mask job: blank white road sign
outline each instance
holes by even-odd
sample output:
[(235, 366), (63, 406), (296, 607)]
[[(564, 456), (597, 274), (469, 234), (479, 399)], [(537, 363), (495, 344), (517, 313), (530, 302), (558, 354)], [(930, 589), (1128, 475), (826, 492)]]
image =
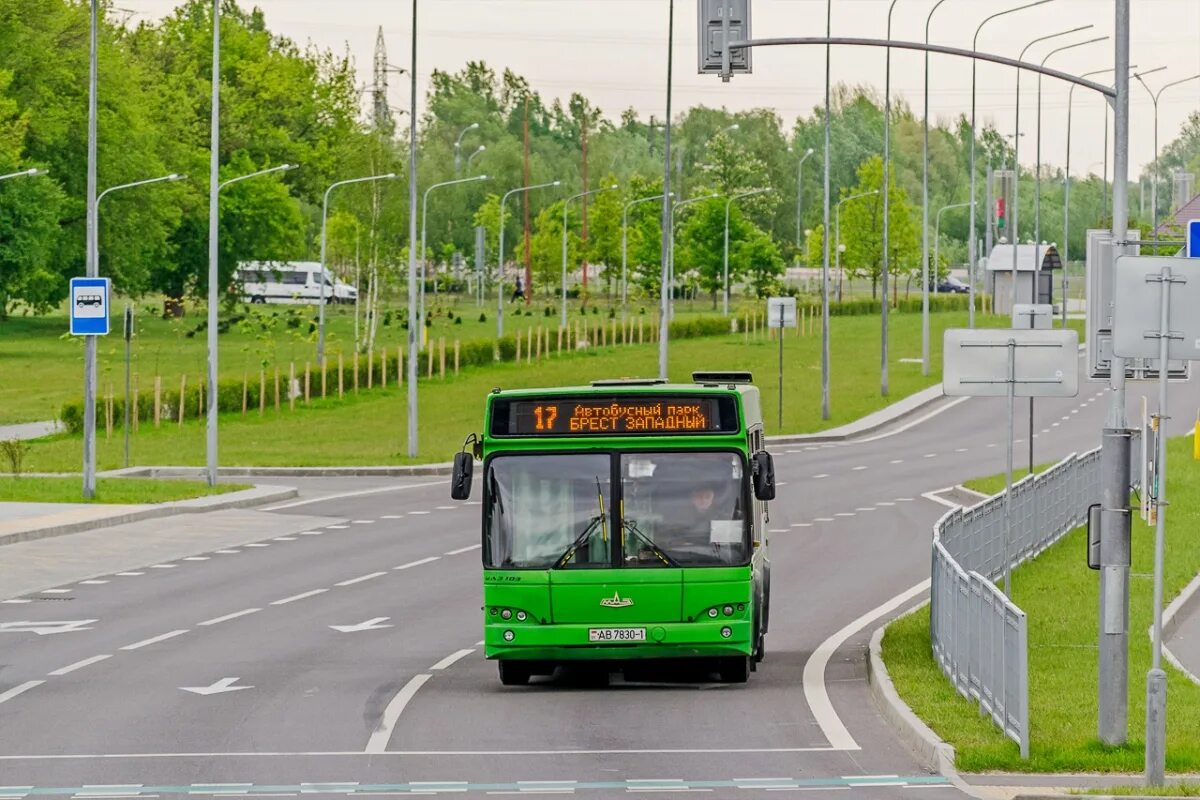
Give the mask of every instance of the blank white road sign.
[(1037, 329), (1053, 329), (1053, 323), (1055, 306), (1048, 304), (1027, 304), (1019, 303), (1014, 306), (1012, 328)]
[(778, 328), (782, 327), (793, 328), (797, 327), (797, 303), (795, 297), (769, 297), (767, 307), (767, 322), (769, 328)]
[(1161, 326), (1161, 295), (1164, 270), (1170, 273), (1168, 360), (1173, 361), (1200, 360), (1200, 260), (1180, 257), (1122, 256), (1116, 260), (1113, 325), (1113, 351), (1116, 356), (1157, 360), (1160, 354), (1159, 333)]
[[(943, 391), (948, 396), (1006, 396), (1011, 381), (1015, 397), (1073, 397), (1078, 394), (1079, 368), (1078, 333), (1073, 330), (975, 329), (953, 329), (945, 331)], [(1010, 381), (1010, 349), (1014, 359)]]

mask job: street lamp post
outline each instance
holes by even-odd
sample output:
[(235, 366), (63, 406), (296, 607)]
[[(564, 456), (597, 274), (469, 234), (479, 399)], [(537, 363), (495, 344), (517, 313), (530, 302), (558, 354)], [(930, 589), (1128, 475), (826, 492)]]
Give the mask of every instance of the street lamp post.
[[(206, 425), (206, 479), (209, 486), (215, 486), (217, 482), (219, 463), (218, 438), (219, 410), (218, 406), (219, 344), (219, 326), (212, 323), (217, 304), (214, 300), (216, 293), (211, 285), (209, 295), (210, 320), (208, 336), (208, 389)], [(274, 167), (258, 171), (231, 179), (217, 185), (216, 190), (217, 195), (228, 186), (253, 178), (269, 174), (295, 169), (296, 165), (284, 164)], [(210, 253), (219, 253), (219, 225), (210, 225), (209, 236)]]
[[(325, 336), (325, 283), (327, 240), (327, 224), (328, 208), (330, 195), (334, 189), (347, 185), (393, 179), (397, 177), (394, 172), (385, 174), (345, 180), (336, 182), (329, 186), (323, 195), (319, 278), (318, 321), (317, 363), (323, 367), (325, 360), (324, 352)], [(415, 324), (415, 320), (409, 319), (410, 329)]]
[(38, 168), (30, 169), (3, 175), (0, 175), (0, 181), (23, 177), (29, 177), (46, 175), (48, 171)]
[[(86, 196), (86, 276), (92, 278), (98, 277), (96, 192), (97, 188), (97, 135), (98, 9), (100, 0), (90, 0), (89, 29), (89, 86)], [(96, 482), (95, 437), (95, 416), (97, 349), (96, 337), (88, 335), (85, 339), (84, 378), (84, 396), (83, 483), (81, 491), (85, 500), (94, 499)]]
[(508, 198), (514, 194), (523, 193), (542, 188), (556, 187), (561, 185), (561, 181), (556, 180), (551, 182), (514, 188), (505, 194), (501, 199), (499, 213), (499, 243), (497, 289), (498, 302), (497, 315), (497, 339), (503, 338), (504, 308), (504, 265), (505, 261), (504, 244), (505, 233), (504, 224), (505, 205)]
[[(220, 144), (220, 0), (212, 0), (213, 34), (211, 76), (209, 210), (207, 339), (207, 383), (208, 387), (206, 429), (206, 469), (209, 486), (216, 484), (217, 460), (218, 359), (219, 341), (219, 240)], [(183, 396), (179, 399), (182, 407)]]
[(669, 264), (669, 279), (667, 289), (670, 293), (669, 315), (672, 320), (674, 316), (674, 291), (676, 283), (675, 278), (675, 233), (674, 214), (680, 209), (689, 205), (706, 200), (717, 198), (718, 194), (715, 193), (685, 200), (673, 205), (672, 211), (671, 238)]
[(461, 148), (463, 139), (466, 134), (471, 131), (479, 128), (479, 123), (475, 122), (462, 129), (457, 138), (454, 149), (455, 157), (455, 175), (459, 174), (461, 161)]
[(797, 196), (796, 219), (796, 245), (798, 254), (801, 246), (802, 222), (802, 206), (803, 194), (802, 171), (804, 161), (813, 154), (814, 150), (812, 147), (806, 149), (802, 156), (799, 159), (797, 167)]
[[(829, 309), (830, 229), (831, 139), (831, 46), (827, 43), (825, 53), (823, 171), (822, 303), (822, 420), (830, 419), (830, 394), (829, 390), (830, 370)], [(826, 39), (831, 38), (832, 26), (832, 0), (826, 0)]]
[(489, 180), (489, 176), (483, 175), (437, 183), (427, 188), (422, 196), (420, 262), (419, 317), (422, 322), (422, 326), (419, 330), (424, 331), (425, 307), (425, 285), (427, 277), (426, 236), (427, 207), (429, 195), (434, 189), (472, 182)]
[(730, 286), (729, 281), (729, 237), (730, 213), (733, 202), (739, 199), (774, 191), (773, 188), (767, 187), (738, 194), (731, 197), (726, 201), (725, 210), (724, 233), (723, 278), (723, 314), (728, 317), (729, 311)]
[[(1015, 310), (1017, 299), (1017, 290), (1019, 262), (1019, 175), (1020, 169), (1019, 158), (1020, 120), (1020, 88), (1021, 70), (1018, 66), (1016, 74), (1014, 142), (1013, 175), (1013, 208), (1012, 212), (1013, 222), (1010, 240), (1013, 244), (1011, 290), (1011, 310)], [(1036, 44), (1088, 29), (1094, 26), (1089, 24), (1035, 38), (1027, 43), (1020, 53), (1018, 60), (1023, 61), (1028, 50)], [(1034, 282), (1036, 288), (1036, 276)]]
[(1151, 98), (1154, 110), (1154, 151), (1152, 189), (1151, 193), (1153, 240), (1157, 246), (1159, 236), (1158, 229), (1158, 203), (1159, 185), (1158, 162), (1159, 155), (1158, 136), (1158, 102), (1162, 94), (1168, 89), (1191, 81), (1200, 78), (1199, 74), (1165, 84), (1155, 94), (1143, 80), (1143, 75), (1148, 73), (1140, 73), (1133, 75), (1143, 86)]
[[(973, 58), (972, 63), (970, 167), (970, 197), (971, 203), (969, 229), (969, 327), (975, 328), (975, 296), (976, 284), (975, 277), (977, 257), (976, 232), (976, 206), (977, 199), (976, 180), (976, 84), (977, 60)], [(973, 37), (972, 50), (977, 52), (979, 35), (986, 24), (996, 18), (1051, 2), (1053, 0), (1036, 0), (1036, 1), (995, 13), (985, 18), (978, 26)], [(985, 226), (989, 230), (988, 234), (990, 238), (990, 220), (985, 220)], [(990, 200), (988, 206), (990, 216)], [(988, 186), (990, 192), (990, 180)]]
[(939, 265), (940, 235), (940, 221), (943, 213), (949, 210), (972, 206), (972, 202), (960, 203), (945, 206), (938, 211), (935, 221), (934, 256), (933, 262), (935, 269)]
[[(1041, 176), (1041, 129), (1042, 107), (1042, 76), (1039, 72), (1037, 79), (1037, 108), (1035, 140), (1036, 144), (1035, 193), (1035, 230), (1034, 239), (1035, 243), (1034, 258), (1035, 269), (1031, 302), (1037, 303), (1041, 261), (1039, 249), (1042, 241), (1040, 233)], [(1104, 36), (1062, 46), (1049, 51), (1041, 62), (1041, 66), (1045, 66), (1049, 59), (1060, 52), (1107, 40), (1110, 37)], [(1064, 281), (1066, 274), (1066, 264), (1064, 258), (1062, 266)], [(1065, 312), (1066, 296), (1064, 291), (1063, 303)], [(1072, 84), (1072, 89), (1077, 84)]]
[(414, 317), (417, 311), (416, 282), (416, 254), (413, 246), (417, 235), (418, 128), (418, 117), (417, 113), (418, 95), (417, 71), (418, 65), (418, 0), (412, 0), (410, 60), (408, 74), (410, 78), (409, 133), (408, 206), (408, 302), (409, 326), (407, 334), (408, 354), (408, 381), (406, 397), (407, 437), (407, 454), (410, 459), (415, 459), (419, 453), (418, 394), (417, 385), (418, 329)]
[(668, 298), (665, 290), (668, 282), (669, 259), (671, 248), (673, 208), (673, 195), (670, 184), (672, 115), (673, 58), (675, 0), (668, 0), (668, 31), (666, 53), (666, 111), (664, 127), (664, 162), (662, 224), (660, 255), (660, 300), (658, 378), (665, 381), (668, 377), (669, 311)]
[[(111, 187), (98, 195), (93, 206), (95, 227), (92, 232), (92, 254), (96, 269), (90, 277), (98, 277), (99, 258), (99, 211), (102, 200), (108, 195), (120, 191), (165, 182), (173, 182), (182, 180), (186, 177), (172, 173), (165, 176), (132, 182)], [(84, 497), (89, 498), (94, 497), (96, 476), (95, 471), (95, 421), (93, 416), (91, 427), (87, 425), (87, 420), (85, 415), (84, 440), (85, 461), (84, 466)], [(94, 349), (91, 354), (92, 360), (90, 364), (85, 363), (85, 367), (90, 366), (93, 380), (92, 389), (92, 397), (88, 398), (94, 408), (95, 402), (94, 398), (95, 354)], [(88, 336), (84, 340), (94, 342), (95, 336)], [(31, 175), (33, 171), (27, 171), (18, 175)]]
[(621, 292), (622, 318), (625, 318), (627, 299), (627, 282), (628, 260), (627, 246), (628, 232), (628, 213), (631, 208), (641, 203), (664, 199), (664, 195), (656, 195), (651, 197), (643, 198), (628, 202), (624, 205), (622, 213), (622, 288)]
[(606, 191), (612, 191), (618, 189), (618, 185), (613, 185), (579, 193), (567, 198), (563, 204), (562, 242), (561, 285), (561, 314), (560, 321), (563, 328), (567, 327), (567, 272), (568, 250), (568, 213), (570, 201), (583, 198)]
[(486, 145), (481, 144), (475, 151), (468, 156), (466, 166), (467, 173), (470, 174), (474, 159), (487, 150)]
[[(930, 371), (929, 314), (929, 234), (928, 226), (929, 216), (929, 129), (928, 118), (929, 96), (929, 54), (927, 50), (924, 54), (924, 88), (923, 137), (922, 160), (923, 164), (922, 183), (922, 374), (928, 376)], [(925, 24), (925, 45), (929, 44), (929, 30), (933, 15), (946, 0), (938, 0), (928, 13)]]
[[(822, 329), (822, 413), (823, 419), (829, 419), (830, 411), (830, 340), (831, 336), (829, 316), (829, 273), (828, 254), (829, 242), (828, 229), (825, 238), (826, 262), (822, 278), (822, 306), (823, 310)], [(844, 197), (836, 204), (835, 217), (834, 242), (837, 250), (836, 265), (840, 276), (840, 253), (842, 244), (840, 238), (840, 214), (841, 206), (849, 201), (873, 195), (880, 194), (880, 190), (873, 190)]]
[[(885, 49), (884, 154), (882, 168), (883, 214), (881, 280), (882, 299), (881, 308), (881, 339), (880, 388), (881, 396), (887, 397), (889, 391), (888, 361), (889, 357), (889, 331), (888, 326), (889, 304), (888, 286), (889, 270), (890, 187), (890, 106), (891, 50), (890, 46)], [(889, 6), (887, 21), (887, 38), (890, 43), (892, 32), (892, 16), (897, 0), (892, 0)]]

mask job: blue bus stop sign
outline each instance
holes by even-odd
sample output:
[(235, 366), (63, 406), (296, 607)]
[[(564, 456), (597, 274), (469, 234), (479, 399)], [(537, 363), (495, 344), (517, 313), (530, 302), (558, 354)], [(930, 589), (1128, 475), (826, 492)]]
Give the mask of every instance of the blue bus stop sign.
[(1191, 220), (1187, 223), (1186, 238), (1186, 256), (1189, 258), (1200, 258), (1200, 220)]
[(109, 278), (71, 278), (70, 283), (70, 334), (75, 336), (96, 335), (108, 335), (110, 331), (109, 309), (110, 283)]

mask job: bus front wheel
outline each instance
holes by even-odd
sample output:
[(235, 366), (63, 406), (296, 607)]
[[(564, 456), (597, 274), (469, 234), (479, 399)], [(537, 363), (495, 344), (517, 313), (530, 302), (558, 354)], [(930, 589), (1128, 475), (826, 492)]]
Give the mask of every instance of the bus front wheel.
[(520, 686), (527, 685), (530, 679), (532, 671), (528, 665), (520, 662), (502, 660), (498, 662), (498, 670), (501, 683), (506, 686)]
[(721, 659), (718, 669), (720, 680), (724, 683), (747, 683), (750, 670), (750, 656), (735, 656)]

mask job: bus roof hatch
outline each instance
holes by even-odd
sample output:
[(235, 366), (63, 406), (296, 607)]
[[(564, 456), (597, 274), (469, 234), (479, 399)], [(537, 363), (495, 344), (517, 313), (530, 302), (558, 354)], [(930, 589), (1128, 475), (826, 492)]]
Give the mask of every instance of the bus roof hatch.
[(753, 383), (752, 373), (745, 371), (698, 371), (692, 373), (693, 382), (706, 385), (723, 384), (749, 384)]

